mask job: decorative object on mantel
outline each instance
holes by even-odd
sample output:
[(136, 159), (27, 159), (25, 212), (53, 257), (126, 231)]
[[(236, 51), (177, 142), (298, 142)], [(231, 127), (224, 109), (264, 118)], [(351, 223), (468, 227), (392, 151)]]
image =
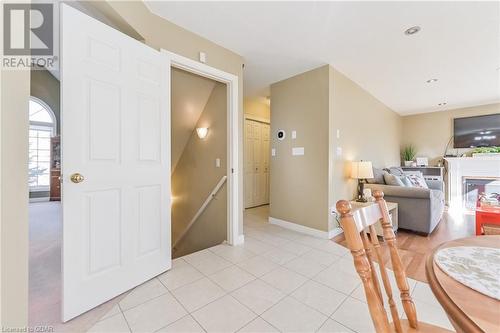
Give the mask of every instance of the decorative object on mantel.
[(500, 249), (496, 248), (468, 246), (460, 246), (441, 249), (434, 255), (434, 259), (437, 265), (447, 274), (452, 278), (470, 288), (490, 297), (500, 300), (500, 281), (498, 278), (498, 272), (500, 272)]
[(499, 156), (500, 158), (500, 147), (477, 147), (479, 148), (475, 148), (472, 152), (472, 156), (475, 157), (480, 157), (495, 156)]
[(366, 181), (366, 179), (370, 179), (374, 177), (373, 174), (373, 169), (371, 161), (356, 161), (352, 162), (351, 169), (351, 178), (358, 179), (358, 193), (356, 201), (359, 202), (368, 202), (364, 195), (364, 184)]
[(409, 145), (404, 148), (403, 149), (401, 155), (402, 159), (404, 162), (404, 166), (412, 166), (414, 162), (413, 162), (416, 156), (416, 150), (414, 146), (410, 145)]
[(428, 158), (426, 157), (418, 157), (417, 156), (416, 161), (417, 166), (424, 167), (428, 166), (429, 162), (428, 164)]

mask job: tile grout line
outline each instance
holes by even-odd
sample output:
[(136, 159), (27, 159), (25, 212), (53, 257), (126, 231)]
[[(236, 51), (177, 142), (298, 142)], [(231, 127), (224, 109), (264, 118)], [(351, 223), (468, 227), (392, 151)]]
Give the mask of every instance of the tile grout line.
[[(191, 313), (173, 293), (170, 292), (171, 296), (173, 297), (175, 301), (179, 303), (183, 309), (187, 312), (187, 315), (182, 317), (175, 321), (159, 329), (159, 330), (163, 328), (171, 325), (177, 321), (187, 316), (191, 316), (192, 319), (206, 332), (207, 332), (205, 328), (201, 325)], [(163, 283), (160, 279), (160, 283), (163, 285), (168, 289)]]
[[(307, 307), (317, 313), (326, 317), (325, 321), (318, 327), (324, 326), (323, 325), (330, 317), (320, 312), (292, 296), (291, 294), (311, 280), (313, 279), (283, 266), (288, 262), (294, 260), (309, 252), (314, 249), (306, 245), (304, 245), (311, 249), (301, 255), (298, 255), (286, 250), (282, 250), (291, 254), (296, 257), (282, 264), (274, 262), (278, 267), (263, 275), (263, 276), (270, 273), (279, 268), (283, 268), (291, 272), (299, 275), (306, 279), (305, 281), (288, 293), (284, 293), (280, 290), (269, 284), (265, 281), (240, 267), (235, 263), (231, 262), (232, 265), (222, 269), (210, 275), (212, 275), (231, 267), (236, 267), (243, 270), (254, 277), (254, 279), (235, 289), (229, 292), (222, 288), (224, 290), (225, 294), (201, 307), (188, 313), (192, 315), (192, 313), (200, 310), (222, 298), (222, 297), (229, 296), (250, 311), (257, 316), (238, 329), (237, 331), (243, 328), (258, 317), (274, 327), (258, 314), (237, 299), (231, 294), (234, 292), (257, 280), (258, 280), (275, 289), (283, 293), (285, 295), (280, 300), (271, 306), (262, 313), (263, 314), (271, 309), (284, 299), (289, 296), (299, 303)], [(340, 257), (337, 258), (334, 262), (327, 266), (315, 275), (315, 276), (332, 266)], [(201, 274), (220, 287), (221, 287), (207, 275), (200, 271)], [(211, 253), (223, 259), (227, 260), (208, 248), (207, 250)], [(246, 259), (249, 260), (255, 257), (263, 257), (257, 254), (254, 257)], [(332, 255), (330, 253), (316, 249), (316, 250)], [(186, 263), (196, 268), (190, 263), (186, 261)], [(330, 289), (333, 289), (328, 286), (324, 286)], [(203, 327), (199, 322), (198, 324), (203, 328)], [(178, 300), (181, 305), (183, 304)], [(276, 249), (282, 249), (276, 247)], [(265, 253), (270, 251), (266, 251)]]
[[(326, 317), (325, 321), (319, 326), (318, 330), (330, 319), (336, 321), (330, 317), (345, 303), (348, 298), (352, 298), (349, 293), (348, 295), (322, 283), (313, 279), (326, 270), (335, 264), (336, 261), (340, 260), (344, 256), (336, 256), (339, 258), (326, 267), (311, 278), (306, 277), (307, 280), (299, 286), (287, 294), (285, 292), (285, 296), (277, 302), (266, 310), (259, 316), (265, 321), (266, 320), (260, 316), (269, 311), (273, 308), (284, 299), (287, 297), (291, 297), (292, 298), (301, 304)], [(299, 300), (295, 298), (292, 294), (304, 285), (309, 281), (313, 281), (318, 283), (330, 289), (337, 291), (346, 296), (342, 301), (335, 309), (330, 316), (327, 316), (322, 313)], [(280, 266), (295, 273), (305, 277), (305, 276), (286, 267), (284, 265), (278, 264)], [(330, 254), (331, 255), (335, 255), (324, 251), (317, 249), (315, 250)], [(339, 323), (347, 328), (352, 330), (351, 328), (341, 323)], [(273, 270), (265, 274), (265, 275), (270, 273), (275, 270)], [(359, 285), (350, 292), (352, 293)], [(306, 246), (311, 247), (309, 245), (301, 244)], [(310, 252), (309, 250), (305, 253)], [(301, 257), (301, 255), (296, 257)], [(295, 258), (291, 260), (295, 260)], [(265, 283), (265, 281), (261, 280)], [(356, 332), (355, 330), (352, 331)]]
[(121, 308), (120, 304), (119, 303), (117, 304), (121, 314), (126, 323), (128, 328), (131, 333), (132, 333), (132, 330), (130, 325), (122, 309)]
[[(321, 328), (331, 317), (320, 312), (297, 299), (292, 295), (294, 292), (310, 281), (313, 281), (335, 291), (340, 293), (345, 296), (344, 300), (339, 304), (332, 314), (332, 316), (350, 295), (348, 295), (335, 289), (325, 285), (320, 282), (313, 280), (315, 277), (332, 266), (332, 265), (343, 257), (341, 256), (312, 247), (308, 245), (299, 243), (294, 240), (286, 240), (309, 248), (309, 250), (301, 254), (297, 254), (282, 248), (269, 244), (262, 240), (256, 239), (256, 240), (274, 248), (259, 254), (249, 249), (244, 249), (254, 254), (255, 255), (240, 262), (234, 262), (226, 259), (209, 248), (207, 250), (216, 256), (231, 263), (231, 265), (215, 272), (209, 275), (213, 275), (221, 271), (234, 267), (241, 269), (256, 278), (233, 290), (229, 291), (224, 290), (224, 295), (208, 303), (202, 307), (193, 311), (194, 312), (203, 308), (225, 296), (229, 296), (243, 306), (248, 309), (258, 317), (267, 322), (267, 321), (232, 295), (236, 291), (257, 280), (258, 280), (275, 289), (275, 287), (270, 285), (265, 281), (260, 278), (276, 270), (280, 267), (299, 275), (306, 279), (305, 281), (288, 293), (283, 293), (284, 295), (281, 299), (262, 313), (263, 314), (271, 309), (285, 298), (290, 297), (314, 311), (326, 317), (325, 321), (319, 326)], [(285, 266), (290, 261), (300, 258), (307, 253), (311, 252), (313, 249), (329, 255), (333, 255), (337, 257), (330, 265), (327, 265), (321, 270), (311, 277), (295, 271)], [(246, 270), (238, 265), (245, 261), (253, 259), (257, 257), (266, 258), (262, 256), (274, 249), (277, 249), (289, 253), (295, 257), (283, 263), (272, 262), (278, 266), (259, 277)], [(210, 276), (200, 271), (188, 261), (184, 260), (184, 261), (199, 272), (210, 281), (221, 287), (217, 282), (213, 281)], [(240, 330), (257, 318), (254, 318), (243, 326)], [(177, 298), (175, 299), (184, 307)], [(190, 314), (193, 312), (186, 311)], [(274, 327), (272, 324), (268, 323), (269, 324)]]
[[(130, 310), (137, 308), (137, 307), (156, 299), (166, 295), (166, 294), (170, 294), (169, 289), (164, 286), (162, 282), (158, 280), (163, 287), (166, 288), (166, 292), (159, 295), (154, 296), (146, 300), (131, 307), (124, 310), (122, 310), (122, 308), (118, 301), (118, 303), (117, 304), (122, 312), (123, 313), (127, 312)], [(124, 297), (124, 298), (128, 296), (128, 295)], [(130, 290), (133, 291), (134, 289)], [(156, 280), (156, 277), (155, 278)]]

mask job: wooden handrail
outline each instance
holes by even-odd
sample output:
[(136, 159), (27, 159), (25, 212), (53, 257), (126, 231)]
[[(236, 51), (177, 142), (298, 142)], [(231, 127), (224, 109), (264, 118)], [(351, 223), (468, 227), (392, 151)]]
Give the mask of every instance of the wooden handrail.
[(179, 242), (183, 239), (205, 209), (215, 196), (226, 181), (227, 180), (227, 176), (223, 176), (211, 192), (207, 198), (194, 216), (189, 223), (181, 235), (174, 243), (173, 247), (175, 250), (175, 248)]

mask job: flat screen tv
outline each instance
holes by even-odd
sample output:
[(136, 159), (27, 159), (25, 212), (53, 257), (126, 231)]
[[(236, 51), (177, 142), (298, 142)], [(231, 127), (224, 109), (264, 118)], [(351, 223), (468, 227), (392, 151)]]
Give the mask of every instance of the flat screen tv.
[(500, 146), (500, 112), (499, 114), (495, 114), (462, 118), (454, 118), (454, 148), (468, 148), (481, 147)]

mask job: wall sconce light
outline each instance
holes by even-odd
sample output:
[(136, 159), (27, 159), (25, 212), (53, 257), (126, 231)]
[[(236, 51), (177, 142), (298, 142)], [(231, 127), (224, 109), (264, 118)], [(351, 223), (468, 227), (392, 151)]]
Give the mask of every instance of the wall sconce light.
[(196, 128), (197, 134), (200, 139), (202, 139), (206, 138), (206, 137), (208, 133), (208, 128), (207, 128), (199, 127), (201, 128)]

